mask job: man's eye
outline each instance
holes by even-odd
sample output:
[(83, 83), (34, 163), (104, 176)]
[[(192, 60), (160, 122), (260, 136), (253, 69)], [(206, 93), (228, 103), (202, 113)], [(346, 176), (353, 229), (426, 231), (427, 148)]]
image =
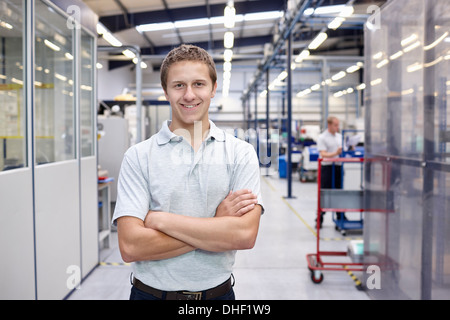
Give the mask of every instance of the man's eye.
[(198, 82), (197, 81), (196, 86), (203, 86), (204, 84), (200, 82)]

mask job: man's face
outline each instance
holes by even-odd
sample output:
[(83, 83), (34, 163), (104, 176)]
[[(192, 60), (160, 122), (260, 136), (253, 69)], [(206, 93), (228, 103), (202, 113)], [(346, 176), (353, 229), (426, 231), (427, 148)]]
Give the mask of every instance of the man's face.
[(212, 99), (216, 94), (217, 83), (213, 85), (209, 72), (208, 66), (204, 63), (196, 61), (179, 61), (170, 66), (167, 78), (167, 88), (165, 92), (166, 99), (170, 102), (172, 109), (172, 122), (177, 126), (183, 127), (193, 125), (195, 121), (206, 121), (208, 118), (208, 110)]
[(338, 119), (334, 119), (328, 126), (330, 133), (334, 134), (338, 132), (339, 130), (339, 121)]

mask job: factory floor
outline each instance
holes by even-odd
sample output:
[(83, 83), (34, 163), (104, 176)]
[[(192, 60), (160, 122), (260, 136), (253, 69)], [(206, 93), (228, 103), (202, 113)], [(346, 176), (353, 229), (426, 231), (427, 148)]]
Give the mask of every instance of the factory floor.
[[(316, 252), (315, 222), (317, 203), (317, 184), (313, 182), (301, 183), (296, 172), (292, 174), (292, 198), (287, 198), (287, 181), (275, 175), (265, 176), (262, 168), (261, 185), (262, 194), (266, 212), (261, 219), (258, 238), (254, 249), (237, 252), (234, 270), (236, 299), (241, 300), (366, 300), (370, 299), (366, 292), (358, 290), (355, 284), (358, 279), (362, 279), (362, 272), (354, 271), (352, 276), (346, 271), (323, 271), (324, 278), (322, 283), (316, 285), (312, 282), (306, 259), (307, 254)], [(129, 298), (130, 290), (130, 275), (132, 267), (122, 262), (117, 245), (117, 233), (113, 231), (111, 248), (102, 250), (100, 254), (101, 262), (82, 283), (79, 289), (73, 291), (68, 300), (96, 299), (101, 300), (120, 300)], [(362, 239), (362, 232), (353, 232), (343, 236), (336, 229), (330, 213), (327, 213), (319, 236), (324, 240), (320, 242), (321, 250), (336, 251), (346, 251), (350, 239)], [(359, 215), (351, 216), (357, 213), (347, 213), (348, 219), (359, 219)], [(343, 260), (333, 260), (332, 262), (343, 262)], [(343, 258), (349, 260), (348, 256)]]

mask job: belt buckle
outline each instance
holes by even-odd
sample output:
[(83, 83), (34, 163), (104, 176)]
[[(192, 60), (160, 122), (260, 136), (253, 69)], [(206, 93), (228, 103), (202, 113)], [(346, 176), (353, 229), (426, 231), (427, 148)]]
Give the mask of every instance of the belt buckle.
[(201, 300), (202, 294), (202, 292), (196, 292), (182, 291), (184, 292), (180, 292), (185, 296), (186, 296), (187, 300)]

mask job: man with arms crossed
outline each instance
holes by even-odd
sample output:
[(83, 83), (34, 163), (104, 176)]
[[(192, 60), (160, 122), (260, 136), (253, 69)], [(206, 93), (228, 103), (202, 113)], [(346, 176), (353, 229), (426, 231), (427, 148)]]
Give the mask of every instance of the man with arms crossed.
[(253, 248), (257, 236), (260, 218), (263, 211), (260, 189), (259, 163), (254, 148), (249, 144), (226, 133), (209, 120), (208, 110), (217, 88), (217, 76), (213, 59), (204, 49), (190, 45), (182, 45), (168, 54), (161, 66), (161, 83), (172, 110), (172, 120), (165, 122), (159, 132), (147, 140), (131, 147), (124, 156), (118, 181), (118, 194), (113, 220), (117, 225), (120, 252), (124, 261), (133, 262), (134, 276), (130, 299), (167, 300), (172, 299), (218, 299), (223, 300), (234, 299), (231, 276), (236, 250)]

